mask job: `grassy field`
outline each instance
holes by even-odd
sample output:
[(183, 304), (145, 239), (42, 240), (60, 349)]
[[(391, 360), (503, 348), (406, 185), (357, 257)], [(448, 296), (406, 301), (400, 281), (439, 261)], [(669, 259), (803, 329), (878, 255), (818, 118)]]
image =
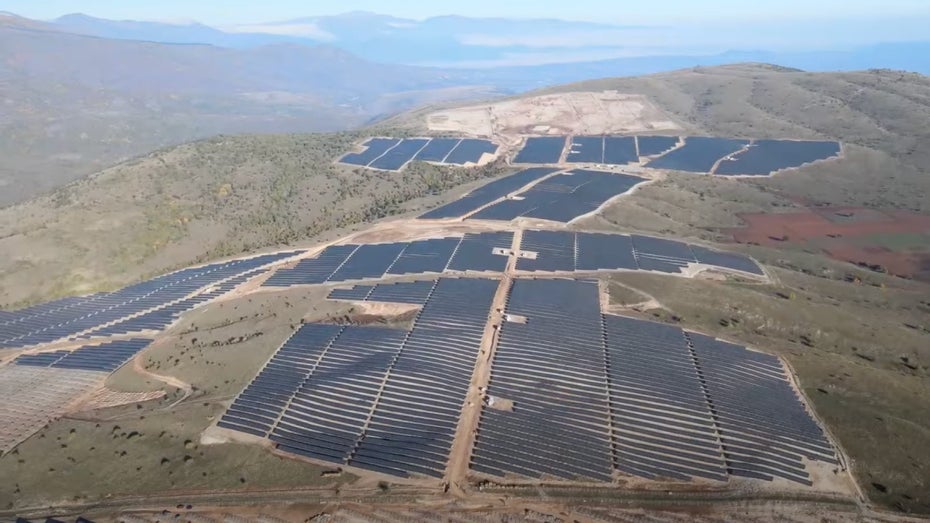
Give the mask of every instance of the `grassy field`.
[(412, 165), (402, 173), (385, 173), (337, 165), (332, 162), (362, 138), (361, 134), (344, 133), (325, 135), (289, 135), (253, 137), (222, 137), (163, 151), (115, 167), (65, 187), (51, 195), (0, 210), (0, 250), (13, 255), (0, 258), (0, 303), (9, 306), (63, 296), (105, 290), (190, 264), (296, 242), (334, 237), (333, 231), (345, 231), (360, 224), (405, 211), (408, 205), (468, 182), (502, 173), (499, 164), (472, 169), (435, 167), (427, 164)]
[[(142, 353), (146, 370), (182, 380), (192, 386), (192, 394), (181, 402), (182, 391), (168, 387), (171, 393), (161, 400), (80, 414), (80, 419), (65, 419), (55, 422), (0, 459), (0, 507), (8, 508), (50, 505), (67, 501), (88, 501), (111, 495), (210, 489), (334, 486), (354, 479), (348, 474), (322, 477), (323, 472), (331, 469), (277, 457), (259, 446), (238, 444), (200, 445), (200, 433), (212, 424), (273, 353), (303, 321), (329, 321), (349, 314), (352, 306), (324, 300), (325, 291), (292, 291), (221, 302), (195, 312), (172, 330), (169, 337)], [(156, 380), (138, 375), (129, 364), (108, 378), (107, 386), (115, 390), (138, 391), (165, 388)]]

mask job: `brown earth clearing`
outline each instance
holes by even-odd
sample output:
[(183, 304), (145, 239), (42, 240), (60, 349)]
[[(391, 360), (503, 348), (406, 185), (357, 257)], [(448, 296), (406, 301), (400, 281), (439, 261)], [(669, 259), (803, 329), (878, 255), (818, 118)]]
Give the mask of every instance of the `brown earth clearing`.
[(867, 267), (898, 276), (930, 281), (930, 216), (903, 211), (884, 211), (864, 208), (836, 207), (808, 209), (794, 212), (764, 214), (739, 214), (740, 218), (746, 222), (746, 227), (727, 230), (738, 243), (803, 249), (824, 253), (835, 259)]

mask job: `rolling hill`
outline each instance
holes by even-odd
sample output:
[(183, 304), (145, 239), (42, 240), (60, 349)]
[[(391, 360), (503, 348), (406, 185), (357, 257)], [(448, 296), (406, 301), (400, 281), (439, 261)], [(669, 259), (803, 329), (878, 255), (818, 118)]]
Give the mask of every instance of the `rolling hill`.
[[(843, 158), (760, 179), (724, 179), (703, 175), (671, 173), (574, 225), (586, 231), (636, 231), (708, 243), (731, 242), (726, 248), (750, 254), (773, 276), (770, 284), (720, 278), (687, 280), (652, 274), (609, 275), (612, 307), (623, 307), (624, 294), (650, 298), (636, 313), (780, 354), (789, 362), (802, 388), (849, 457), (864, 496), (883, 507), (905, 512), (929, 512), (925, 472), (930, 465), (926, 452), (928, 405), (930, 285), (829, 259), (808, 245), (734, 245), (729, 229), (742, 226), (745, 213), (784, 214), (853, 207), (878, 212), (903, 211), (930, 215), (930, 156), (925, 122), (930, 114), (930, 78), (888, 70), (847, 73), (810, 73), (756, 63), (691, 69), (637, 78), (616, 78), (550, 88), (532, 95), (612, 90), (643, 95), (687, 133), (759, 138), (829, 139), (844, 142)], [(507, 169), (501, 162), (470, 170), (415, 164), (399, 174), (339, 166), (332, 162), (365, 136), (423, 134), (432, 107), (394, 117), (362, 131), (329, 134), (220, 137), (161, 150), (105, 170), (41, 197), (0, 210), (0, 251), (15, 254), (0, 260), (0, 302), (11, 304), (106, 289), (192, 263), (276, 246), (317, 244), (384, 217), (422, 210)], [(223, 310), (221, 304), (195, 320), (201, 331), (186, 323), (202, 343), (237, 338), (257, 327), (244, 319), (230, 326), (230, 310), (261, 311), (261, 329), (271, 326), (284, 334), (305, 310), (248, 297)], [(220, 382), (223, 377), (184, 355), (187, 372)], [(162, 346), (164, 361), (181, 361), (180, 344)]]
[(0, 130), (6, 138), (0, 146), (5, 161), (0, 169), (0, 207), (43, 192), (100, 169), (157, 148), (224, 133), (306, 132), (341, 130), (360, 126), (378, 115), (388, 114), (426, 102), (487, 96), (495, 92), (436, 70), (370, 63), (333, 47), (280, 44), (240, 50), (204, 45), (188, 45), (116, 40), (61, 32), (46, 24), (0, 15), (0, 45), (5, 51), (0, 63), (0, 94), (12, 110), (0, 116)]

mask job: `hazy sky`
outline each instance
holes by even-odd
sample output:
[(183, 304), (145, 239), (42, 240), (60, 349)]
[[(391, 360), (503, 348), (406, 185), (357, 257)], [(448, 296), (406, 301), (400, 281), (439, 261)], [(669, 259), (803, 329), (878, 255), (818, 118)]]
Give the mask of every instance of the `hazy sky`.
[(0, 9), (32, 18), (49, 19), (68, 13), (81, 12), (102, 18), (171, 21), (194, 20), (213, 25), (227, 25), (282, 20), (305, 16), (336, 14), (354, 10), (363, 10), (417, 19), (438, 15), (492, 16), (529, 18), (544, 17), (629, 24), (654, 24), (705, 23), (720, 19), (759, 22), (771, 22), (792, 19), (813, 19), (828, 20), (842, 13), (846, 18), (930, 15), (930, 0), (698, 0), (665, 0), (655, 1), (633, 0), (393, 0), (342, 0), (331, 2), (296, 0), (146, 0), (0, 0)]

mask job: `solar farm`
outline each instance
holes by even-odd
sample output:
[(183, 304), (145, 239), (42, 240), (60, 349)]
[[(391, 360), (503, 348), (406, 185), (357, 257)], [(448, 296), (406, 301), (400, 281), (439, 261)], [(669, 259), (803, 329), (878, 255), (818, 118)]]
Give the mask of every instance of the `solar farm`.
[(387, 138), (370, 138), (360, 146), (361, 151), (345, 154), (338, 162), (348, 165), (386, 171), (399, 171), (412, 161), (419, 161), (433, 163), (439, 165), (478, 165), (487, 157), (493, 159), (497, 154), (498, 146), (490, 141), (481, 139), (455, 138), (407, 138), (403, 139)]
[(0, 389), (7, 397), (0, 409), (0, 453), (5, 454), (106, 389), (105, 380), (122, 369), (137, 371), (154, 347), (171, 343), (181, 323), (206, 310), (215, 314), (227, 302), (314, 293), (315, 305), (377, 319), (363, 322), (351, 316), (294, 321), (286, 330), (234, 384), (200, 436), (200, 445), (251, 445), (273, 455), (391, 484), (472, 489), (479, 486), (675, 489), (720, 491), (763, 488), (786, 492), (847, 493), (845, 457), (813, 413), (782, 358), (666, 323), (657, 323), (634, 311), (622, 316), (611, 304), (609, 277), (623, 272), (662, 278), (714, 278), (750, 286), (770, 281), (770, 273), (747, 255), (671, 238), (587, 230), (578, 222), (655, 178), (654, 169), (725, 175), (766, 175), (840, 154), (838, 143), (667, 136), (529, 136), (518, 152), (480, 138), (371, 138), (338, 161), (349, 166), (396, 172), (415, 161), (471, 167), (505, 156), (519, 167), (447, 203), (321, 245), (235, 259), (181, 270), (113, 291), (0, 312)]
[(648, 179), (629, 174), (577, 169), (566, 171), (550, 168), (529, 168), (476, 189), (458, 200), (421, 214), (420, 219), (458, 219), (500, 221), (507, 222), (522, 218), (560, 223), (569, 223), (596, 211), (612, 199), (628, 193)]
[[(724, 484), (734, 477), (812, 486), (812, 472), (840, 465), (835, 450), (806, 407), (779, 358), (671, 326), (601, 312), (600, 284), (594, 279), (444, 278), (335, 288), (328, 299), (357, 302), (405, 303), (420, 307), (411, 330), (317, 324), (303, 325), (284, 343), (223, 415), (216, 427), (270, 440), (280, 452), (399, 478), (447, 478), (456, 473), (456, 463), (467, 463), (468, 476), (523, 481), (609, 483), (624, 476), (648, 481)], [(481, 382), (482, 369), (490, 369), (488, 382)]]
[[(739, 139), (697, 136), (668, 136), (658, 135), (612, 136), (569, 135), (565, 136), (526, 136), (522, 145), (512, 156), (511, 163), (516, 166), (529, 165), (640, 167), (648, 169), (709, 174), (720, 176), (768, 176), (783, 170), (798, 168), (808, 164), (837, 157), (842, 153), (839, 142), (759, 139)], [(499, 147), (488, 140), (463, 138), (371, 138), (361, 145), (362, 151), (345, 155), (339, 161), (344, 164), (388, 171), (400, 171), (411, 161), (423, 161), (443, 165), (476, 165), (487, 155), (487, 161), (498, 157)]]
[(806, 164), (835, 157), (840, 154), (840, 145), (836, 142), (784, 140), (754, 140), (691, 136), (682, 137), (668, 136), (569, 136), (528, 137), (524, 146), (514, 157), (513, 164), (589, 164), (622, 166), (635, 164), (654, 169), (713, 174), (723, 176), (766, 176), (782, 170), (800, 167)]

